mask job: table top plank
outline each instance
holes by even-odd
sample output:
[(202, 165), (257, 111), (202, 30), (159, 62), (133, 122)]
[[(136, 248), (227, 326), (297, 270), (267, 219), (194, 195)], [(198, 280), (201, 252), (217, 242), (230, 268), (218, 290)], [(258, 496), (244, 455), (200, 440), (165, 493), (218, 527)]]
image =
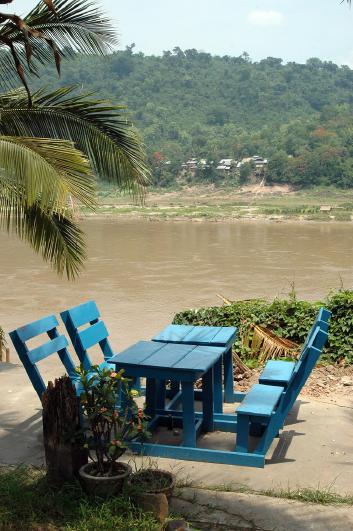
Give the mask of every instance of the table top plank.
[(221, 327), (196, 326), (195, 326), (191, 328), (188, 334), (184, 337), (184, 341), (190, 342), (194, 344), (208, 344), (212, 343), (214, 338), (221, 329)]
[(122, 352), (113, 357), (110, 361), (112, 363), (118, 362), (119, 363), (125, 363), (137, 365), (142, 363), (143, 361), (163, 348), (166, 344), (162, 343), (148, 341), (141, 341), (129, 347)]
[(181, 344), (175, 345), (176, 344), (165, 343), (162, 349), (160, 349), (143, 362), (144, 365), (148, 364), (149, 366), (162, 367), (166, 368), (173, 367), (176, 363), (180, 362), (193, 350), (194, 346), (192, 345)]
[(217, 333), (213, 339), (213, 344), (226, 344), (231, 340), (235, 341), (234, 340), (236, 339), (237, 331), (238, 331), (237, 327), (221, 327), (221, 328)]
[(193, 370), (199, 372), (204, 372), (208, 370), (211, 366), (215, 364), (217, 360), (221, 357), (224, 352), (224, 349), (220, 347), (214, 347), (196, 346), (188, 355), (173, 365), (173, 369)]
[(153, 337), (153, 341), (161, 341), (179, 343), (187, 343), (197, 345), (207, 345), (222, 346), (228, 344), (231, 340), (235, 340), (237, 329), (236, 327), (197, 326), (189, 325), (174, 325), (172, 324), (165, 327), (160, 333)]
[(169, 370), (171, 373), (183, 370), (197, 372), (204, 372), (218, 360), (224, 352), (224, 347), (215, 347), (168, 343), (162, 343), (151, 341), (140, 341), (109, 360), (111, 363), (115, 363), (121, 367), (135, 366)]

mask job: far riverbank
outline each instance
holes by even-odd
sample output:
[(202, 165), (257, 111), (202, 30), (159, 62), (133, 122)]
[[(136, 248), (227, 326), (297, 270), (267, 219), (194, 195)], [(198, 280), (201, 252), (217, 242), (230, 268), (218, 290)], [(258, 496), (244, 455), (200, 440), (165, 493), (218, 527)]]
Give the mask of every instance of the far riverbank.
[(297, 222), (351, 222), (353, 218), (353, 190), (340, 190), (332, 188), (326, 188), (302, 191), (295, 191), (286, 186), (262, 187), (254, 185), (242, 188), (223, 188), (211, 186), (185, 187), (175, 190), (152, 190), (148, 192), (143, 204), (135, 203), (127, 196), (123, 196), (112, 189), (99, 191), (98, 196), (99, 201), (97, 209), (94, 214), (82, 208), (81, 212), (84, 216), (110, 218), (110, 217), (137, 218), (160, 221), (166, 220), (175, 221), (220, 221), (234, 222), (242, 220), (246, 221)]

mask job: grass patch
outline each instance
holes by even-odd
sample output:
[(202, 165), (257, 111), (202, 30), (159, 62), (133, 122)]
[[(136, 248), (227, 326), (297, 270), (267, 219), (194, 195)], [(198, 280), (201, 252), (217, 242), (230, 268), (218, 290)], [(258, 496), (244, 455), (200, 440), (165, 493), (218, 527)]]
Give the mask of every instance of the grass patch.
[(315, 488), (301, 488), (293, 489), (289, 488), (276, 490), (276, 489), (255, 490), (243, 484), (222, 484), (224, 485), (204, 486), (194, 486), (194, 488), (205, 490), (211, 490), (217, 492), (225, 492), (244, 493), (291, 500), (299, 501), (305, 503), (309, 503), (321, 505), (342, 505), (353, 506), (353, 494), (341, 495), (335, 493), (332, 487), (313, 489)]
[(67, 484), (60, 488), (55, 488), (48, 483), (44, 471), (26, 467), (20, 467), (10, 470), (6, 468), (0, 472), (0, 529), (12, 530), (89, 531), (103, 530), (142, 531), (156, 531), (161, 529), (151, 515), (144, 513), (135, 507), (127, 497), (117, 496), (105, 501), (87, 496), (82, 490), (78, 482)]
[(335, 504), (353, 506), (353, 495), (347, 495), (343, 496), (336, 493), (329, 487), (321, 489), (307, 488), (289, 489), (291, 488), (277, 490), (271, 489), (258, 492), (257, 494), (273, 497), (294, 500), (309, 503), (324, 505), (337, 505)]

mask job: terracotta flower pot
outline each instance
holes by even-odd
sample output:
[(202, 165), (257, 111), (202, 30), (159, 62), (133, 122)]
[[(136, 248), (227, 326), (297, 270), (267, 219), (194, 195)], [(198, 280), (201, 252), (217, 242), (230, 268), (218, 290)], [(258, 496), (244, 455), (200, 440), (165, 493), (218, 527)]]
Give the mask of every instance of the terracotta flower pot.
[(90, 473), (96, 467), (95, 463), (89, 463), (81, 467), (79, 471), (79, 477), (84, 490), (89, 494), (104, 498), (116, 495), (121, 494), (125, 483), (132, 471), (131, 467), (127, 464), (122, 462), (117, 462), (115, 465), (114, 476), (95, 476)]
[(175, 479), (172, 473), (163, 470), (155, 469), (143, 469), (133, 474), (130, 479), (130, 484), (136, 489), (149, 494), (165, 494), (168, 499), (171, 497), (175, 486)]

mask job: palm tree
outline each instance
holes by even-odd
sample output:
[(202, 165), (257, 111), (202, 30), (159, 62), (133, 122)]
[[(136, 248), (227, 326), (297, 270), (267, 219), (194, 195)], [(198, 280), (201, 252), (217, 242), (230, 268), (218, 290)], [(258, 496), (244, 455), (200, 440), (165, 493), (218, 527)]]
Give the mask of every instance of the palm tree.
[[(51, 92), (44, 89), (31, 93), (27, 79), (38, 74), (40, 66), (54, 60), (59, 73), (62, 58), (76, 53), (105, 54), (117, 42), (108, 20), (87, 0), (43, 0), (24, 19), (0, 12), (0, 61), (1, 81), (6, 92), (0, 93), (0, 228), (14, 232), (25, 241), (60, 273), (65, 273), (70, 279), (79, 273), (85, 258), (84, 237), (72, 216), (72, 199), (90, 208), (95, 208), (95, 177), (113, 180), (122, 188), (140, 198), (149, 179), (141, 142), (126, 115), (126, 109), (96, 98), (91, 94), (81, 94), (77, 87), (64, 87)], [(24, 87), (14, 89), (19, 79)], [(1, 0), (0, 4), (9, 3)]]

